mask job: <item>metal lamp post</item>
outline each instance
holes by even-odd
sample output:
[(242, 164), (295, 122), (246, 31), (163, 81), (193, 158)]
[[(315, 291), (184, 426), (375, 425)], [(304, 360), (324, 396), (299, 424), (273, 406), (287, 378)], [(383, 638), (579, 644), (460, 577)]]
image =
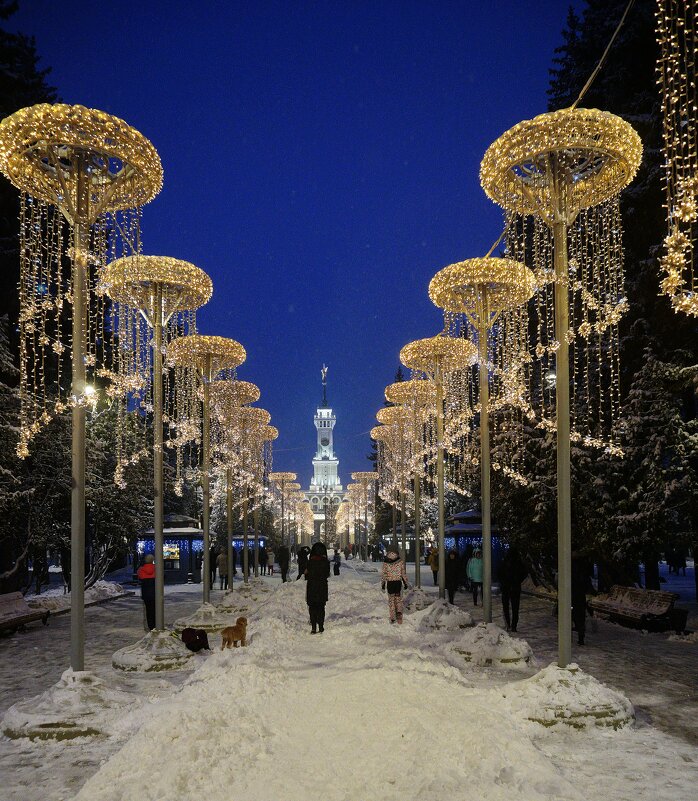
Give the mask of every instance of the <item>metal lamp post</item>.
[(413, 483), (414, 501), (415, 569), (415, 585), (421, 588), (420, 517), (420, 495), (422, 474), (424, 468), (423, 445), (423, 431), (429, 409), (435, 408), (435, 388), (432, 382), (419, 379), (411, 379), (404, 381), (396, 382), (386, 387), (385, 396), (388, 402), (399, 405), (407, 411), (409, 423), (406, 434), (411, 440), (412, 453), (410, 459), (410, 471)]
[[(511, 213), (540, 218), (553, 233), (554, 341), (550, 349), (555, 362), (555, 389), (557, 448), (558, 604), (558, 665), (565, 668), (571, 660), (571, 488), (570, 465), (570, 370), (569, 345), (577, 335), (584, 339), (588, 335), (581, 325), (574, 332), (570, 327), (569, 311), (571, 297), (585, 307), (585, 318), (597, 321), (588, 328), (598, 327), (604, 304), (615, 305), (619, 299), (611, 295), (595, 297), (585, 284), (585, 276), (571, 275), (568, 254), (568, 231), (582, 210), (605, 204), (620, 193), (633, 179), (641, 161), (642, 145), (637, 133), (627, 122), (609, 113), (592, 109), (569, 108), (545, 114), (520, 123), (505, 133), (488, 148), (481, 164), (480, 176), (483, 189), (492, 200)], [(619, 303), (607, 321), (614, 326), (623, 311)], [(591, 261), (590, 276), (598, 275), (599, 266)], [(612, 293), (622, 292), (621, 287), (612, 287)]]
[(214, 414), (222, 429), (221, 436), (221, 455), (225, 464), (226, 488), (226, 504), (227, 568), (229, 579), (229, 590), (233, 589), (233, 515), (234, 501), (233, 496), (234, 468), (240, 459), (238, 446), (240, 417), (238, 413), (241, 408), (257, 401), (261, 393), (257, 386), (249, 382), (233, 379), (214, 381), (211, 385), (211, 402)]
[[(162, 186), (162, 167), (156, 151), (149, 141), (119, 118), (81, 106), (41, 104), (17, 111), (0, 122), (0, 170), (25, 196), (21, 220), (29, 251), (35, 251), (22, 272), (20, 291), (20, 378), (23, 389), (18, 456), (25, 457), (32, 437), (56, 414), (72, 408), (71, 572), (71, 634), (70, 663), (74, 671), (84, 670), (85, 448), (85, 428), (87, 367), (96, 363), (90, 328), (91, 293), (95, 288), (90, 275), (90, 262), (96, 262), (92, 243), (98, 239), (95, 223), (105, 215), (135, 209), (154, 199)], [(61, 276), (62, 244), (42, 247), (41, 230), (46, 225), (26, 210), (28, 205), (56, 207), (71, 227), (70, 277)], [(54, 402), (52, 410), (43, 391), (43, 365), (69, 349), (72, 358), (70, 365), (72, 382), (70, 398)], [(72, 306), (72, 344), (61, 340), (62, 310), (66, 304)], [(52, 335), (42, 327), (48, 317), (52, 320)], [(47, 304), (36, 303), (40, 285)], [(36, 231), (24, 230), (27, 224)]]
[(210, 433), (211, 411), (211, 385), (214, 378), (224, 371), (233, 370), (245, 361), (246, 355), (244, 347), (235, 340), (221, 337), (194, 334), (174, 339), (168, 349), (168, 359), (174, 366), (194, 369), (200, 381), (202, 392), (203, 417), (202, 422), (202, 468), (201, 479), (203, 499), (203, 602), (208, 604), (210, 597), (210, 484), (211, 438)]
[(444, 517), (445, 497), (444, 474), (444, 380), (451, 373), (467, 369), (474, 363), (477, 353), (475, 346), (465, 340), (436, 335), (438, 336), (414, 341), (403, 347), (400, 354), (402, 364), (414, 371), (423, 373), (434, 382), (436, 397), (437, 479), (439, 574), (439, 598), (445, 598), (445, 522)]
[[(525, 265), (510, 259), (482, 258), (469, 260), (448, 266), (437, 273), (431, 281), (429, 291), (432, 301), (446, 312), (463, 314), (476, 334), (478, 343), (480, 421), (480, 467), (483, 557), (483, 609), (485, 622), (492, 622), (492, 555), (490, 485), (489, 372), (488, 335), (496, 324), (505, 329), (510, 337), (526, 331), (524, 327), (507, 318), (508, 313), (516, 313), (533, 295), (535, 287), (534, 275)], [(522, 355), (526, 354), (526, 338), (514, 348)], [(511, 403), (520, 399), (510, 398)]]
[(295, 482), (297, 477), (296, 473), (287, 471), (285, 472), (271, 472), (268, 477), (270, 481), (279, 487), (280, 493), (281, 515), (281, 544), (285, 545), (285, 500), (286, 482)]
[[(163, 437), (163, 352), (166, 346), (165, 337), (168, 321), (179, 313), (193, 312), (207, 302), (212, 294), (212, 281), (205, 272), (190, 263), (169, 257), (134, 255), (121, 258), (109, 264), (102, 272), (101, 279), (110, 298), (118, 303), (120, 308), (128, 308), (140, 311), (145, 321), (153, 330), (152, 353), (152, 378), (147, 377), (152, 386), (154, 444), (153, 449), (154, 473), (154, 524), (156, 629), (164, 630), (164, 514)], [(194, 318), (186, 323), (194, 324)]]

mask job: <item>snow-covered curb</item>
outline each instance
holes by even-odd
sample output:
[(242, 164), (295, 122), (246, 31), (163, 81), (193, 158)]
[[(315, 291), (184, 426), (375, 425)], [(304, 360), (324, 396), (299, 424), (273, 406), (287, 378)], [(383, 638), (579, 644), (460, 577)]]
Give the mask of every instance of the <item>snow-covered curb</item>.
[[(59, 587), (45, 592), (40, 595), (29, 595), (25, 596), (28, 606), (33, 609), (42, 609), (51, 611), (52, 615), (58, 615), (70, 611), (71, 593), (64, 593)], [(122, 585), (115, 582), (99, 581), (85, 591), (85, 607), (90, 606), (121, 598), (135, 595), (135, 591), (126, 591)]]

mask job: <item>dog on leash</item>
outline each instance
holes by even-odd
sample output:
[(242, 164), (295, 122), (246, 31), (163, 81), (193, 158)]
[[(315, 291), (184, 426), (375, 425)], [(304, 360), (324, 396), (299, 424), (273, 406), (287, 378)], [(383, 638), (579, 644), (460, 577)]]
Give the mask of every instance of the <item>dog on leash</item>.
[(246, 647), (246, 639), (247, 617), (238, 617), (235, 626), (226, 627), (221, 631), (222, 639), (221, 651), (226, 648), (237, 647), (238, 641), (242, 647)]

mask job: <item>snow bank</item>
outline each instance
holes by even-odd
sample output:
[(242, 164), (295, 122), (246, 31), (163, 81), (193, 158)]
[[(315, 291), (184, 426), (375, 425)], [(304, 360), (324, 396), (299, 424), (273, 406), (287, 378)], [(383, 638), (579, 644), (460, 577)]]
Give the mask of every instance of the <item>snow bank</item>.
[(502, 697), (507, 698), (515, 715), (547, 727), (562, 723), (580, 729), (591, 726), (619, 728), (630, 723), (634, 717), (633, 705), (625, 695), (608, 687), (583, 671), (575, 663), (562, 668), (553, 663), (529, 679), (506, 686)]
[(187, 666), (194, 654), (186, 648), (177, 634), (173, 632), (153, 630), (147, 633), (143, 638), (133, 645), (127, 646), (115, 652), (112, 658), (112, 667), (117, 670), (129, 672), (158, 672), (183, 669)]
[(195, 613), (190, 616), (177, 619), (174, 624), (174, 630), (179, 634), (186, 628), (190, 628), (202, 629), (208, 633), (219, 632), (225, 627), (235, 625), (236, 620), (236, 616), (229, 607), (224, 608), (220, 608), (210, 603), (203, 603), (196, 611)]
[(434, 598), (433, 594), (429, 594), (420, 588), (416, 587), (412, 587), (404, 593), (403, 600), (405, 612), (410, 613), (414, 611), (423, 610), (433, 602)]
[(668, 641), (677, 642), (681, 642), (685, 643), (692, 644), (698, 643), (698, 632), (693, 632), (687, 635), (679, 634), (672, 634), (667, 637)]
[[(71, 601), (71, 593), (64, 593), (62, 588), (53, 588), (40, 595), (26, 595), (25, 599), (30, 607), (36, 609), (45, 609), (54, 612), (69, 608)], [(115, 582), (100, 580), (85, 591), (85, 604), (93, 603), (124, 595), (126, 591), (123, 586)]]
[(465, 632), (453, 642), (449, 643), (448, 648), (460, 655), (466, 662), (479, 666), (493, 666), (501, 668), (518, 669), (526, 669), (533, 658), (533, 652), (526, 640), (513, 638), (506, 632), (495, 624), (482, 623)]
[[(340, 676), (336, 669), (337, 650), (330, 639), (315, 638), (313, 653), (303, 657), (303, 639), (295, 647), (293, 670), (287, 668), (282, 650), (280, 666), (255, 654), (256, 646), (215, 653), (174, 698), (159, 701), (157, 713), (85, 785), (74, 801), (132, 801), (135, 787), (140, 800), (205, 798), (214, 801), (243, 798), (247, 801), (343, 801), (360, 798), (400, 801), (419, 798), (462, 798), (495, 801), (580, 801), (584, 797), (528, 739), (513, 731), (511, 721), (484, 698), (435, 671), (425, 677), (429, 704), (404, 703), (416, 693), (415, 677), (385, 655), (381, 670), (363, 667), (350, 658)], [(270, 626), (258, 639), (275, 639), (279, 629)], [(434, 715), (446, 725), (432, 726), (429, 719)], [(475, 731), (487, 731), (487, 737), (473, 736)]]
[(422, 610), (414, 612), (409, 619), (421, 630), (439, 630), (453, 632), (475, 625), (472, 616), (466, 611), (456, 606), (450, 604), (444, 599), (438, 599)]
[(135, 696), (112, 688), (96, 676), (86, 671), (75, 672), (69, 669), (63, 673), (59, 682), (40, 695), (19, 702), (8, 709), (2, 721), (2, 732), (10, 738), (48, 739), (63, 740), (103, 735), (114, 725), (113, 721), (141, 703)]

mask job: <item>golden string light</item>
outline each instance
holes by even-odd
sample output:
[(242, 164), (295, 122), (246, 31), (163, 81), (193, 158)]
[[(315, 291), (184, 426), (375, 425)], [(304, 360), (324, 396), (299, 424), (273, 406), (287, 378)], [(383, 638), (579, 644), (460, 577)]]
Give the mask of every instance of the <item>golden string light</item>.
[(660, 261), (663, 277), (660, 285), (663, 293), (667, 295), (676, 311), (698, 316), (698, 277), (694, 265), (698, 227), (698, 127), (697, 123), (698, 101), (696, 81), (698, 6), (695, 0), (657, 0), (657, 36), (660, 53), (657, 69), (662, 100), (664, 167), (668, 232), (664, 242), (665, 252)]
[[(531, 398), (542, 413), (543, 423), (556, 429), (558, 561), (558, 665), (566, 668), (571, 658), (571, 440), (580, 437), (588, 445), (609, 443), (610, 452), (617, 452), (614, 426), (619, 404), (619, 355), (618, 322), (627, 304), (623, 291), (622, 229), (617, 195), (634, 178), (642, 157), (641, 139), (628, 123), (609, 113), (591, 109), (571, 108), (538, 116), (507, 131), (489, 147), (480, 166), (481, 185), (488, 196), (506, 210), (508, 255), (521, 262), (530, 254), (539, 290), (532, 309), (537, 336)], [(554, 424), (549, 418), (554, 402)]]
[[(527, 257), (531, 261), (538, 291), (532, 304), (532, 328), (537, 332), (531, 374), (531, 403), (540, 416), (540, 426), (555, 428), (556, 379), (560, 354), (564, 352), (572, 370), (571, 439), (619, 453), (615, 423), (619, 414), (620, 376), (618, 324), (628, 305), (624, 292), (622, 229), (618, 193), (634, 178), (642, 158), (642, 143), (630, 124), (608, 112), (577, 108), (548, 113), (518, 124), (490, 146), (482, 160), (480, 175), (483, 188), (491, 199), (506, 209), (507, 251), (512, 259), (521, 262)], [(555, 325), (555, 287), (567, 300), (564, 323)]]
[[(196, 333), (196, 311), (212, 297), (212, 281), (205, 272), (191, 263), (170, 257), (138, 254), (117, 259), (106, 266), (100, 273), (100, 288), (113, 302), (110, 318), (110, 328), (116, 339), (112, 364), (98, 373), (111, 380), (107, 392), (118, 404), (116, 484), (125, 486), (125, 468), (148, 453), (146, 425), (147, 415), (162, 415), (162, 397), (169, 397), (169, 371), (162, 372), (162, 361), (168, 345), (175, 337)], [(134, 427), (129, 410), (135, 407), (143, 413), (140, 442), (133, 443), (130, 433)], [(162, 449), (160, 427), (155, 422), (155, 449)], [(163, 378), (166, 385), (161, 393)], [(170, 420), (164, 415), (164, 423)], [(151, 341), (150, 328), (154, 333)]]
[[(85, 392), (99, 364), (109, 359), (111, 349), (104, 336), (103, 309), (98, 297), (98, 269), (116, 252), (137, 253), (140, 249), (140, 207), (154, 198), (162, 186), (162, 167), (156, 151), (146, 138), (118, 118), (93, 109), (62, 104), (40, 104), (17, 111), (0, 122), (0, 169), (23, 194), (20, 209), (20, 433), (17, 453), (26, 458), (32, 438), (56, 415), (72, 407), (93, 405), (97, 395)], [(73, 389), (69, 394), (64, 387), (64, 376), (72, 356)], [(73, 269), (65, 271), (62, 257), (70, 255)], [(73, 320), (73, 308), (80, 309)]]

